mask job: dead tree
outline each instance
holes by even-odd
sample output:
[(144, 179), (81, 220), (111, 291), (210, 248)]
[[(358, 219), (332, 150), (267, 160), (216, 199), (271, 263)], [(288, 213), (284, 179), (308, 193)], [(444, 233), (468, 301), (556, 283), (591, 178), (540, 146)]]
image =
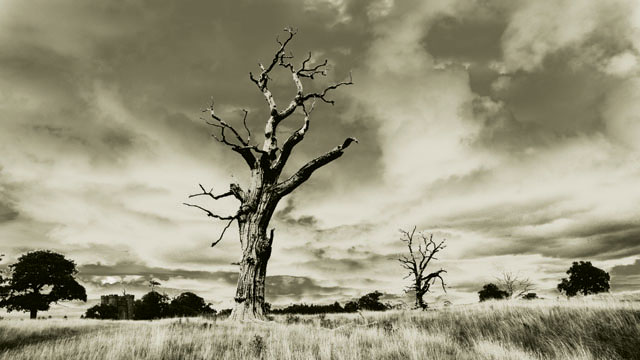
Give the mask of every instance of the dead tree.
[(507, 292), (509, 299), (518, 298), (535, 289), (533, 282), (528, 278), (523, 277), (516, 273), (509, 271), (505, 270), (502, 271), (500, 276), (496, 278), (501, 289)]
[[(242, 121), (246, 138), (238, 130), (214, 111), (214, 102), (205, 111), (211, 119), (203, 119), (219, 133), (212, 136), (243, 158), (250, 171), (250, 182), (245, 190), (235, 183), (230, 184), (229, 190), (218, 195), (199, 184), (200, 192), (188, 197), (202, 196), (215, 200), (226, 197), (233, 197), (241, 203), (236, 213), (231, 215), (219, 215), (199, 205), (188, 203), (184, 204), (199, 209), (213, 219), (227, 221), (223, 231), (211, 245), (215, 247), (222, 239), (225, 232), (233, 222), (237, 222), (242, 253), (234, 307), (230, 317), (231, 321), (260, 320), (265, 319), (264, 308), (266, 268), (271, 254), (275, 228), (268, 231), (269, 223), (279, 201), (308, 180), (315, 171), (342, 156), (344, 152), (356, 139), (349, 136), (341, 144), (305, 164), (288, 178), (280, 179), (283, 170), (296, 145), (302, 141), (310, 128), (310, 117), (316, 101), (334, 105), (334, 101), (328, 98), (331, 91), (352, 84), (351, 79), (333, 84), (317, 92), (305, 92), (303, 82), (327, 75), (327, 60), (313, 64), (311, 52), (297, 66), (293, 61), (293, 55), (287, 51), (287, 46), (297, 33), (292, 29), (286, 28), (286, 40), (276, 40), (279, 46), (270, 62), (265, 65), (259, 63), (260, 73), (249, 73), (249, 78), (263, 95), (269, 108), (269, 115), (266, 122), (262, 147), (252, 144), (252, 135), (246, 123), (248, 112), (244, 109)], [(297, 92), (283, 109), (279, 108), (269, 88), (269, 84), (275, 68), (283, 68), (289, 71)], [(278, 125), (298, 111), (304, 116), (301, 126), (289, 135), (281, 145), (277, 140)]]
[[(430, 290), (432, 285), (439, 280), (445, 293), (446, 291), (446, 285), (441, 275), (447, 272), (443, 269), (425, 274), (427, 268), (432, 260), (436, 260), (435, 255), (446, 247), (444, 239), (440, 243), (436, 243), (433, 239), (433, 235), (427, 236), (422, 233), (416, 233), (416, 227), (411, 231), (399, 230), (402, 234), (401, 240), (406, 243), (408, 250), (408, 255), (402, 255), (398, 260), (403, 268), (407, 269), (409, 272), (405, 278), (412, 278), (412, 284), (405, 289), (406, 292), (415, 291), (415, 307), (424, 310), (429, 306), (424, 302), (424, 297)], [(413, 240), (417, 235), (420, 239)]]

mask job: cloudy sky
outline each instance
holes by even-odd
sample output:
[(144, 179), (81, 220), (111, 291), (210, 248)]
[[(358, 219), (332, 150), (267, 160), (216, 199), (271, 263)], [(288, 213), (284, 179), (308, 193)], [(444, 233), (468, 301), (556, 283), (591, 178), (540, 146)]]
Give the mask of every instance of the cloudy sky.
[[(193, 290), (221, 308), (229, 305), (235, 289), (239, 244), (235, 227), (215, 249), (209, 246), (224, 225), (180, 204), (197, 189), (197, 183), (223, 190), (231, 181), (246, 184), (248, 172), (241, 158), (210, 138), (211, 130), (199, 118), (212, 97), (227, 120), (239, 125), (242, 107), (249, 110), (248, 125), (259, 135), (267, 114), (263, 96), (248, 79), (248, 72), (270, 59), (285, 25), (299, 29), (291, 48), (300, 58), (313, 50), (313, 60), (330, 59), (331, 73), (314, 84), (318, 87), (347, 78), (350, 70), (355, 84), (334, 92), (335, 106), (320, 104), (312, 115), (312, 128), (290, 163), (287, 173), (353, 135), (361, 141), (282, 202), (271, 224), (278, 230), (269, 267), (267, 300), (273, 303), (342, 301), (375, 290), (402, 295), (404, 270), (394, 260), (403, 249), (398, 230), (416, 227), (448, 241), (437, 266), (447, 269), (448, 299), (460, 303), (476, 301), (476, 290), (506, 269), (534, 279), (538, 292), (548, 296), (573, 260), (588, 260), (612, 273), (612, 292), (640, 291), (640, 3), (634, 0), (591, 1), (587, 0), (452, 0), (161, 1), (86, 2), (78, 0), (0, 1), (0, 246), (5, 266), (27, 250), (51, 249), (75, 260), (90, 298), (124, 290), (139, 295), (148, 290), (144, 282), (155, 277), (167, 293)], [(287, 102), (295, 91), (289, 75), (276, 72), (272, 84), (278, 102)], [(233, 213), (237, 203), (227, 200), (208, 205), (222, 213)], [(283, 134), (300, 125), (300, 115), (282, 124)]]

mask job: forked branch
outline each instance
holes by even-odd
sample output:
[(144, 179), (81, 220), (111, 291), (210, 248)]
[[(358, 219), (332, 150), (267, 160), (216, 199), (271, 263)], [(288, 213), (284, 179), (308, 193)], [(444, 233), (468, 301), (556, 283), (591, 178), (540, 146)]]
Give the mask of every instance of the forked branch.
[[(301, 65), (297, 68), (291, 61), (294, 55), (286, 53), (286, 47), (297, 32), (287, 27), (285, 31), (288, 35), (286, 40), (282, 42), (278, 40), (279, 48), (276, 52), (269, 66), (266, 67), (259, 63), (261, 71), (257, 77), (250, 73), (250, 79), (254, 82), (265, 98), (270, 108), (270, 116), (265, 127), (265, 140), (262, 150), (268, 153), (270, 159), (275, 159), (275, 155), (279, 149), (277, 142), (277, 128), (280, 122), (292, 115), (301, 106), (306, 114), (305, 119), (308, 129), (308, 114), (305, 108), (305, 101), (319, 99), (326, 103), (334, 104), (334, 101), (327, 98), (329, 92), (345, 85), (349, 85), (353, 84), (351, 74), (348, 81), (343, 81), (329, 86), (319, 92), (305, 94), (302, 78), (314, 79), (316, 75), (327, 76), (327, 59), (315, 65), (311, 65), (312, 55), (311, 53), (303, 60)], [(296, 88), (296, 94), (283, 111), (278, 111), (278, 107), (268, 86), (269, 76), (270, 73), (276, 65), (286, 68), (291, 72), (292, 78)], [(298, 142), (303, 138), (294, 134), (293, 135)], [(289, 142), (289, 153), (294, 143)], [(278, 160), (280, 169), (283, 162)]]
[(345, 149), (349, 147), (352, 142), (358, 142), (356, 138), (349, 137), (340, 145), (328, 152), (310, 161), (302, 167), (299, 170), (286, 180), (276, 185), (275, 190), (280, 196), (284, 196), (295, 190), (300, 185), (310, 178), (311, 175), (318, 169), (326, 165), (342, 156)]
[(222, 239), (226, 231), (234, 221), (238, 218), (238, 214), (231, 216), (223, 216), (215, 214), (211, 211), (203, 207), (196, 204), (184, 203), (183, 204), (190, 207), (198, 208), (203, 211), (210, 217), (221, 220), (228, 220), (228, 222), (222, 231), (218, 239), (212, 243), (212, 247), (218, 244)]
[[(246, 119), (249, 111), (243, 109), (244, 114), (243, 119), (243, 124), (248, 135), (246, 140), (244, 140), (238, 131), (231, 125), (225, 121), (215, 113), (213, 98), (211, 104), (211, 105), (202, 111), (209, 113), (213, 122), (205, 119), (202, 119), (209, 125), (218, 128), (220, 132), (219, 136), (212, 134), (212, 137), (219, 142), (228, 146), (234, 151), (240, 154), (252, 170), (256, 165), (256, 159), (252, 152), (253, 151), (262, 154), (266, 153), (255, 145), (250, 144), (251, 134), (246, 124)], [(235, 139), (238, 143), (228, 140), (225, 133), (225, 130), (230, 131)]]
[(208, 196), (215, 200), (229, 196), (233, 196), (233, 193), (230, 189), (228, 192), (218, 195), (214, 195), (213, 192), (213, 187), (211, 190), (207, 191), (205, 189), (201, 184), (198, 184), (202, 192), (189, 195), (189, 198), (191, 198), (199, 196)]
[(215, 200), (229, 196), (233, 196), (241, 202), (245, 200), (245, 196), (243, 191), (238, 184), (231, 183), (228, 191), (222, 194), (218, 195), (213, 194), (213, 188), (208, 191), (206, 191), (202, 184), (198, 184), (202, 192), (189, 195), (188, 197), (191, 198), (199, 196), (208, 196)]

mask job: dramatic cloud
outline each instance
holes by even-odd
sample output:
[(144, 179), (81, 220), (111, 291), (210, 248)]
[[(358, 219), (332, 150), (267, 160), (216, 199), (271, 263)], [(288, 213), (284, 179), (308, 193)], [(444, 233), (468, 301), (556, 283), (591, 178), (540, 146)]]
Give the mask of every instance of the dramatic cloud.
[[(272, 222), (277, 235), (268, 272), (268, 302), (346, 300), (376, 289), (401, 299), (404, 273), (394, 259), (404, 250), (397, 229), (417, 226), (449, 242), (437, 266), (447, 268), (448, 300), (475, 301), (477, 289), (504, 269), (529, 274), (541, 293), (550, 295), (573, 260), (590, 260), (612, 273), (612, 291), (636, 291), (640, 246), (640, 70), (640, 5), (634, 0), (446, 1), (339, 0), (301, 1), (89, 4), (77, 0), (49, 1), (4, 1), (0, 10), (0, 108), (0, 252), (7, 254), (4, 265), (32, 249), (53, 249), (75, 260), (92, 300), (104, 293), (126, 290), (139, 295), (148, 290), (146, 280), (159, 278), (169, 293), (192, 289), (221, 307), (232, 300), (240, 249), (234, 227), (218, 246), (209, 248), (224, 226), (181, 204), (189, 193), (198, 192), (197, 183), (223, 190), (231, 180), (245, 185), (249, 174), (236, 154), (210, 139), (211, 129), (198, 118), (213, 96), (221, 116), (238, 125), (244, 108), (249, 109), (248, 126), (258, 141), (267, 112), (263, 99), (247, 76), (272, 55), (283, 26), (292, 25), (300, 30), (291, 50), (299, 57), (313, 50), (313, 60), (330, 59), (331, 73), (317, 85), (345, 79), (351, 70), (355, 84), (331, 94), (337, 105), (317, 104), (311, 129), (284, 173), (288, 173), (352, 135), (361, 140), (341, 159), (319, 171), (309, 182), (280, 204)], [(276, 101), (285, 101), (294, 91), (288, 75), (276, 72), (272, 84)], [(213, 203), (198, 199), (220, 213), (233, 213), (238, 205), (232, 198)], [(297, 115), (281, 125), (284, 133), (297, 127), (302, 118)]]

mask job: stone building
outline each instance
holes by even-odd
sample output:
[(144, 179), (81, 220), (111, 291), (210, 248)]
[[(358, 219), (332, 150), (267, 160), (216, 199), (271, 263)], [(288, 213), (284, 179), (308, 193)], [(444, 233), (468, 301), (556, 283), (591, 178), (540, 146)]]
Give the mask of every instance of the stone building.
[(123, 320), (130, 320), (134, 318), (134, 295), (127, 294), (121, 295), (112, 294), (110, 295), (101, 295), (101, 304), (113, 306), (117, 308), (118, 319)]

